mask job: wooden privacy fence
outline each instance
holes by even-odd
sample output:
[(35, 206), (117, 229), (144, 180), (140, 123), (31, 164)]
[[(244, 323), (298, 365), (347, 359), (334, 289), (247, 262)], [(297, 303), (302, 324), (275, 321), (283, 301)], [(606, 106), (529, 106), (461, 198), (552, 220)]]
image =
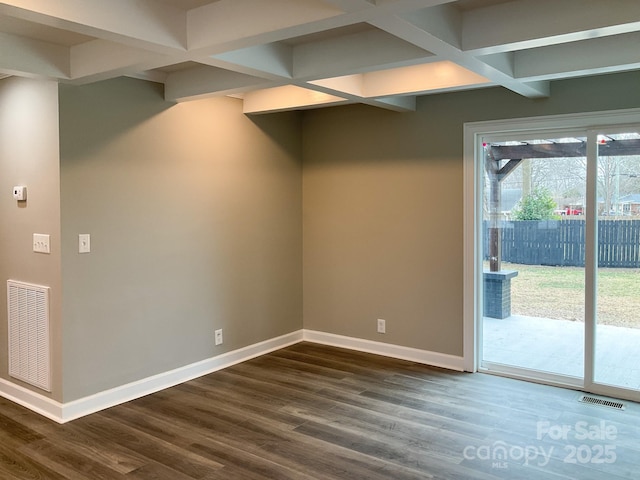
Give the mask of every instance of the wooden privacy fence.
[[(549, 220), (547, 221), (501, 221), (501, 230), (502, 260), (506, 262), (531, 265), (576, 266), (585, 266), (585, 220)], [(603, 267), (617, 267), (640, 268), (640, 220), (598, 220), (598, 266)], [(488, 222), (484, 221), (484, 253), (488, 252)]]

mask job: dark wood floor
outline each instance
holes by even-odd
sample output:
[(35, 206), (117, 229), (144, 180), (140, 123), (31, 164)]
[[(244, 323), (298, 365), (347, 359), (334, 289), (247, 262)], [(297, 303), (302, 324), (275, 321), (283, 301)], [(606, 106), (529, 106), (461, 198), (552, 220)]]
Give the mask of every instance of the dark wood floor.
[(60, 426), (8, 401), (0, 399), (0, 479), (225, 479), (296, 479), (394, 479), (601, 479), (638, 478), (640, 467), (640, 405), (631, 403), (624, 412), (577, 403), (577, 392), (486, 375), (456, 373), (387, 358), (306, 343), (302, 343), (158, 393)]

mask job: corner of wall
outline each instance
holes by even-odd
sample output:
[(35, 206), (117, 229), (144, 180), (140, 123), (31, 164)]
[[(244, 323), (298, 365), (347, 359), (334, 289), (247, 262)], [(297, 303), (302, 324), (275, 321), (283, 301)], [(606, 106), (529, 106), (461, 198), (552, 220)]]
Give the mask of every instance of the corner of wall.
[[(9, 227), (6, 234), (0, 236), (0, 289), (4, 290), (9, 279), (51, 287), (50, 310), (52, 393), (44, 395), (58, 400), (62, 399), (61, 360), (61, 259), (59, 159), (58, 90), (56, 82), (13, 77), (0, 81), (0, 141), (2, 148), (0, 160), (0, 217), (2, 224)], [(29, 389), (34, 388), (8, 376), (8, 356), (5, 348), (0, 355), (0, 378), (6, 383), (12, 383), (19, 387)], [(32, 249), (33, 233), (50, 234), (50, 254), (35, 253)], [(27, 187), (27, 200), (18, 202), (9, 194), (14, 185), (23, 185)], [(0, 325), (7, 325), (7, 313), (6, 294), (1, 294), (0, 299)], [(7, 330), (4, 326), (0, 331), (0, 345), (7, 345)]]

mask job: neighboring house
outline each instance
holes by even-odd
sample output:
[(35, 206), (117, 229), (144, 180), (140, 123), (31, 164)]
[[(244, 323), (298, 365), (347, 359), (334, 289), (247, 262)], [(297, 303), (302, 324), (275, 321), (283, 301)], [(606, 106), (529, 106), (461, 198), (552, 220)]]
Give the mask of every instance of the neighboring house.
[(635, 216), (640, 215), (640, 194), (636, 193), (637, 194), (630, 194), (620, 197), (619, 202), (622, 208), (623, 215), (630, 215)]

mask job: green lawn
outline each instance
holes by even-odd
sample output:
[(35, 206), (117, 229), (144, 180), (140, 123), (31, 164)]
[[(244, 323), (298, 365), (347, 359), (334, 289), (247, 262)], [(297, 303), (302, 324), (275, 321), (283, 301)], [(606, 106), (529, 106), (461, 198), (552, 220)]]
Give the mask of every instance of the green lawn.
[[(575, 267), (549, 267), (503, 263), (503, 270), (518, 270), (518, 276), (512, 280), (512, 314), (580, 321), (584, 321), (584, 291), (585, 281), (583, 268)], [(598, 322), (604, 324), (640, 328), (640, 269), (625, 269), (603, 268), (598, 271)]]

